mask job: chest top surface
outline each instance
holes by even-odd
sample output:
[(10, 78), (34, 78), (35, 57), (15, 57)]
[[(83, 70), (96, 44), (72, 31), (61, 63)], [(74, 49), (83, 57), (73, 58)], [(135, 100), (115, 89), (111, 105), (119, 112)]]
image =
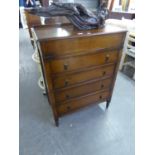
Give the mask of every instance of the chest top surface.
[(109, 25), (105, 25), (105, 27), (104, 28), (88, 30), (81, 31), (83, 30), (78, 30), (78, 29), (69, 24), (65, 24), (67, 25), (56, 26), (48, 25), (40, 26), (36, 26), (31, 30), (33, 30), (35, 39), (39, 41), (44, 40), (53, 40), (69, 38), (86, 37), (90, 36), (94, 36), (108, 34), (119, 33), (126, 32), (126, 29), (121, 28), (116, 26)]

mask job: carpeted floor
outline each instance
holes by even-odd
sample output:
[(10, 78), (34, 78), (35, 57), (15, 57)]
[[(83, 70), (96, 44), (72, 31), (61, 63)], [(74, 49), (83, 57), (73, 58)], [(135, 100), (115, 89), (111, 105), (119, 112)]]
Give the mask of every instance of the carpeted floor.
[(134, 155), (134, 81), (127, 77), (121, 73), (118, 74), (113, 96), (109, 109), (106, 112), (104, 104), (96, 105), (84, 109), (80, 111), (66, 116), (60, 119), (60, 125), (58, 128), (54, 126), (53, 121), (52, 113), (46, 97), (42, 93), (40, 89), (37, 84), (38, 76), (38, 70), (37, 65), (33, 62), (31, 57), (33, 53), (33, 50), (29, 38), (27, 30), (20, 29), (20, 40), (19, 45), (20, 53), (20, 57), (19, 61), (20, 65), (20, 99), (19, 97), (20, 109), (20, 155)]

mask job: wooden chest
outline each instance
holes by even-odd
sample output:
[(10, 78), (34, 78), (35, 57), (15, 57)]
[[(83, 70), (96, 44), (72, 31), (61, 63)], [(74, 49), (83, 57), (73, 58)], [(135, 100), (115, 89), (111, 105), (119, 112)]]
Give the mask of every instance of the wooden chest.
[(117, 27), (111, 26), (106, 26), (102, 29), (98, 29), (83, 31), (78, 30), (71, 25), (67, 25), (55, 26), (45, 25), (47, 26), (37, 26), (33, 28), (33, 32), (39, 51), (40, 58), (48, 96), (49, 102), (52, 108), (56, 125), (58, 125), (58, 121), (59, 117), (91, 104), (100, 103), (106, 100), (106, 107), (108, 108), (111, 99), (115, 81), (118, 67), (120, 61), (121, 55), (121, 50), (123, 46), (124, 40), (127, 31)]

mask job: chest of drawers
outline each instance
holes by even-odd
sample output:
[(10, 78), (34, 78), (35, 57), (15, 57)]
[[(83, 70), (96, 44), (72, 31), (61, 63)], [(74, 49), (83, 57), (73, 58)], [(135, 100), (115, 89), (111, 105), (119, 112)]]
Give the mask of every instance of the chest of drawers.
[(45, 25), (47, 26), (37, 26), (33, 28), (34, 40), (35, 38), (38, 49), (47, 92), (49, 102), (52, 108), (53, 113), (56, 125), (58, 125), (58, 118), (68, 113), (73, 112), (81, 108), (92, 104), (99, 103), (106, 101), (106, 107), (108, 108), (111, 99), (115, 81), (120, 60), (121, 56), (121, 50), (123, 46), (124, 40), (127, 31), (117, 27), (111, 26), (106, 26), (102, 29), (97, 29), (84, 31), (80, 31), (75, 28), (71, 25), (67, 25), (55, 26)]

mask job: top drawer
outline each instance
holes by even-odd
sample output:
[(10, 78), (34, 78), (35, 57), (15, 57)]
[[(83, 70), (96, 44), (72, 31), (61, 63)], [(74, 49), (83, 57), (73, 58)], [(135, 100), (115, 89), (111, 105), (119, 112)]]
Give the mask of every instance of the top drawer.
[(87, 51), (99, 49), (116, 49), (120, 48), (124, 39), (124, 33), (119, 33), (115, 34), (111, 34), (96, 36), (85, 37), (73, 38), (71, 40), (71, 38), (55, 40), (41, 41), (40, 44), (42, 51), (43, 55), (46, 56), (53, 56), (57, 55), (58, 56), (68, 54), (73, 54), (77, 53), (81, 51)]
[(106, 52), (101, 52), (93, 54), (85, 55), (81, 56), (71, 57), (63, 59), (54, 59), (50, 61), (50, 65), (51, 67), (52, 73), (59, 73), (63, 72), (76, 70), (80, 69), (85, 68), (96, 66), (102, 65), (110, 63), (115, 63), (117, 60), (118, 51), (108, 51)]

